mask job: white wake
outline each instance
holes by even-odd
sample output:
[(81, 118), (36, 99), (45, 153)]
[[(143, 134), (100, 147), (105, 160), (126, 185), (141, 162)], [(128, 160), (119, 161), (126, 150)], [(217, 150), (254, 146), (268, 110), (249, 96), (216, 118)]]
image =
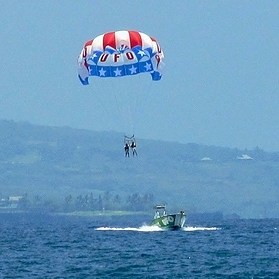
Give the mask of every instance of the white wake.
[[(100, 227), (95, 229), (95, 230), (100, 231), (129, 231), (148, 232), (153, 232), (164, 231), (164, 229), (162, 229), (156, 226), (150, 226), (144, 225), (138, 228), (132, 227), (118, 228), (120, 227)], [(184, 227), (179, 230), (181, 231), (189, 232), (198, 231), (212, 231), (220, 229), (216, 227)]]

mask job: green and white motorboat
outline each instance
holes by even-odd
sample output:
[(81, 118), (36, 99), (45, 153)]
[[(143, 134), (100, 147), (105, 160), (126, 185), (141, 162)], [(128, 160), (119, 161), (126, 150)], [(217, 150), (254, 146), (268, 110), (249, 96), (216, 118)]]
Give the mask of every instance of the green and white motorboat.
[(178, 213), (170, 214), (166, 214), (166, 205), (157, 205), (153, 208), (155, 209), (155, 213), (154, 218), (150, 225), (151, 226), (156, 226), (161, 228), (164, 229), (174, 230), (179, 229), (183, 227), (186, 220), (186, 215), (183, 210)]

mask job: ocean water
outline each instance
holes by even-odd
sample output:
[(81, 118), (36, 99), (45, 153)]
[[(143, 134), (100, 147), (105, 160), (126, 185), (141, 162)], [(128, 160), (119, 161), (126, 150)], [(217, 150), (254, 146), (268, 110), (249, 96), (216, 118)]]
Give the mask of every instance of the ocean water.
[(164, 231), (144, 225), (144, 220), (149, 221), (146, 216), (132, 218), (95, 218), (18, 214), (0, 214), (0, 278), (124, 278), (279, 278), (279, 219), (241, 220), (227, 220), (218, 222), (186, 223), (185, 228), (178, 231)]

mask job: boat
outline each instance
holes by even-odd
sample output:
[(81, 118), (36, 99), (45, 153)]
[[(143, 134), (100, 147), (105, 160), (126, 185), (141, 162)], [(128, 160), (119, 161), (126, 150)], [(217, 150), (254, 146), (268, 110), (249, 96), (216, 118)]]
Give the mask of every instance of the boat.
[(179, 229), (183, 227), (186, 220), (186, 215), (184, 211), (180, 211), (179, 213), (167, 214), (166, 209), (166, 205), (156, 205), (155, 207), (154, 205), (155, 213), (154, 218), (152, 222), (151, 221), (150, 226), (156, 226), (161, 228), (164, 229), (174, 230)]

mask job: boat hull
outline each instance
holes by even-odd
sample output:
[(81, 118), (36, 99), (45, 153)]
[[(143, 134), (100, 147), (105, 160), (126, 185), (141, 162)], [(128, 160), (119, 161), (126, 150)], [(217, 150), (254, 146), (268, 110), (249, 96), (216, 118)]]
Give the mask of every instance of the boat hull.
[(186, 217), (184, 213), (178, 213), (176, 214), (170, 214), (164, 215), (160, 217), (156, 218), (152, 221), (150, 225), (159, 227), (163, 229), (175, 230), (179, 229), (183, 227), (186, 219)]

